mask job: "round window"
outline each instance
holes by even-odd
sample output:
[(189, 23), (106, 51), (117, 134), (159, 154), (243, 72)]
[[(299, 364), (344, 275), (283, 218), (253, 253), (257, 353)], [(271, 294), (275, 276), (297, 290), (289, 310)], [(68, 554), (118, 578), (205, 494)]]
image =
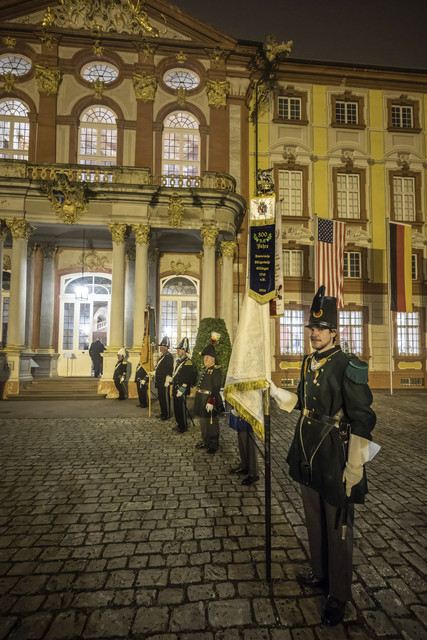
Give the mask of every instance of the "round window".
[(170, 89), (176, 90), (180, 88), (184, 88), (188, 91), (193, 89), (197, 87), (200, 83), (200, 79), (196, 73), (187, 69), (171, 69), (166, 72), (163, 77), (165, 83)]
[(93, 82), (97, 80), (100, 80), (107, 84), (113, 82), (118, 76), (118, 72), (117, 68), (110, 64), (104, 63), (96, 63), (93, 62), (86, 65), (82, 68), (81, 74), (84, 79), (89, 82)]
[(23, 56), (14, 54), (10, 54), (6, 55), (0, 56), (0, 74), (11, 73), (17, 76), (25, 75), (31, 68), (31, 61)]

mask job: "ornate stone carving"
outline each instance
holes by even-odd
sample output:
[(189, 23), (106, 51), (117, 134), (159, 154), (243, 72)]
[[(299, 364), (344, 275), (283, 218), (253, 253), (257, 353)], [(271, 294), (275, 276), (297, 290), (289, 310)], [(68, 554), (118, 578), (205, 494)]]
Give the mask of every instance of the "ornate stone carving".
[(230, 91), (230, 84), (228, 80), (222, 81), (214, 81), (208, 80), (206, 84), (206, 91), (208, 99), (208, 104), (216, 108), (217, 109), (227, 104), (227, 97)]
[(98, 56), (102, 56), (103, 54), (104, 48), (101, 44), (101, 42), (99, 39), (95, 39), (92, 48), (94, 55)]
[(410, 154), (410, 153), (405, 152), (402, 152), (398, 153), (398, 158), (397, 165), (401, 167), (403, 171), (404, 170), (409, 170), (411, 161)]
[(400, 361), (398, 364), (398, 368), (402, 370), (411, 369), (417, 370), (421, 370), (422, 368), (422, 364), (420, 361), (412, 362), (408, 362)]
[(149, 238), (151, 231), (150, 225), (137, 224), (139, 225), (132, 225), (132, 229), (134, 232), (135, 238), (135, 242), (140, 245), (143, 244), (149, 244)]
[(129, 234), (129, 230), (128, 225), (119, 223), (109, 223), (108, 228), (112, 236), (113, 242), (119, 244), (123, 244), (126, 238)]
[(33, 259), (40, 245), (36, 243), (29, 241), (27, 245), (27, 258), (31, 259), (32, 257)]
[(150, 76), (145, 73), (141, 74), (133, 74), (133, 83), (135, 94), (137, 100), (142, 100), (144, 103), (154, 99), (157, 87), (157, 81), (154, 75)]
[(50, 51), (53, 47), (55, 42), (57, 42), (57, 38), (56, 38), (45, 28), (44, 28), (41, 35), (39, 36), (41, 41)]
[(367, 246), (368, 244), (372, 243), (372, 239), (370, 238), (369, 233), (360, 227), (356, 227), (347, 225), (346, 231), (346, 235), (345, 239), (346, 243), (351, 243), (356, 244), (363, 245)]
[(175, 92), (176, 96), (176, 100), (179, 106), (185, 106), (186, 102), (187, 91), (184, 87), (180, 86)]
[(234, 96), (246, 96), (247, 91), (250, 83), (249, 79), (245, 78), (235, 77), (230, 77), (230, 94)]
[(180, 50), (178, 54), (176, 56), (178, 63), (183, 64), (186, 60), (188, 56), (181, 50)]
[(54, 214), (67, 224), (73, 224), (88, 211), (87, 187), (81, 183), (71, 182), (65, 174), (58, 174), (53, 181), (41, 181), (41, 190), (46, 194), (50, 201)]
[(138, 49), (141, 53), (143, 60), (147, 60), (148, 59), (152, 56), (154, 52), (153, 48), (149, 45), (145, 38), (144, 38), (138, 43), (137, 47)]
[(30, 225), (26, 220), (22, 219), (18, 219), (14, 217), (13, 219), (7, 219), (6, 223), (12, 235), (13, 239), (17, 239), (22, 238), (28, 241), (30, 235), (35, 234), (36, 228)]
[(57, 94), (60, 85), (62, 80), (62, 74), (60, 69), (46, 66), (36, 65), (36, 78), (38, 91), (43, 94), (50, 95)]
[(148, 252), (148, 262), (151, 264), (158, 264), (159, 262), (160, 256), (160, 252), (158, 248), (150, 247), (149, 245)]
[(291, 51), (293, 41), (283, 42), (279, 45), (273, 36), (269, 35), (266, 40), (265, 54), (267, 59), (270, 63), (274, 62), (277, 59), (282, 59), (288, 56)]
[(352, 171), (354, 167), (355, 152), (354, 149), (343, 149), (341, 159), (345, 166), (346, 171)]
[(184, 211), (184, 206), (181, 199), (177, 193), (173, 193), (169, 199), (168, 205), (169, 223), (170, 227), (175, 228), (181, 228), (183, 223)]
[(412, 229), (412, 247), (415, 248), (423, 248), (427, 243), (422, 233), (421, 233), (415, 229)]
[(40, 250), (43, 257), (44, 258), (54, 258), (58, 250), (57, 244), (53, 243), (42, 243), (44, 244), (40, 244)]
[(290, 167), (294, 166), (296, 162), (297, 152), (297, 147), (294, 145), (284, 145), (283, 157)]
[(26, 178), (26, 163), (17, 161), (10, 161), (2, 160), (0, 167), (0, 176), (5, 177), (9, 177)]
[(91, 82), (91, 84), (94, 91), (94, 97), (97, 99), (101, 99), (103, 95), (103, 92), (105, 88), (105, 82), (101, 80), (99, 78), (95, 80)]
[(127, 262), (135, 262), (136, 258), (136, 249), (133, 245), (132, 247), (128, 247), (126, 250), (126, 254), (125, 255)]
[(4, 241), (9, 233), (9, 228), (8, 228), (6, 220), (0, 219), (0, 241)]
[(203, 241), (204, 246), (215, 246), (217, 237), (219, 232), (217, 227), (212, 224), (204, 225), (201, 229), (201, 234)]
[(176, 275), (182, 275), (186, 273), (190, 268), (191, 267), (191, 263), (189, 262), (186, 264), (179, 260), (177, 261), (172, 260), (170, 263), (170, 268), (175, 274)]
[(288, 240), (293, 240), (303, 242), (313, 241), (313, 237), (312, 232), (308, 228), (301, 225), (296, 224), (288, 225), (284, 224), (282, 230), (282, 238)]
[(222, 241), (221, 244), (221, 253), (223, 257), (235, 258), (234, 257), (237, 246), (237, 243), (234, 241)]
[(2, 38), (2, 41), (4, 45), (10, 48), (14, 48), (16, 45), (16, 39), (12, 37), (7, 36)]
[(93, 248), (90, 252), (82, 252), (81, 256), (79, 260), (78, 264), (88, 271), (94, 272), (99, 271), (103, 271), (107, 270), (106, 262), (107, 258), (104, 256), (99, 256)]
[(4, 255), (3, 258), (3, 270), (7, 271), (11, 271), (11, 256), (9, 255)]
[(4, 83), (4, 91), (7, 93), (12, 93), (14, 92), (16, 76), (11, 72), (7, 72), (3, 74), (2, 73), (1, 78)]
[(225, 51), (222, 49), (218, 47), (217, 46), (214, 50), (209, 53), (209, 57), (212, 62), (214, 66), (218, 68), (221, 61), (225, 56)]

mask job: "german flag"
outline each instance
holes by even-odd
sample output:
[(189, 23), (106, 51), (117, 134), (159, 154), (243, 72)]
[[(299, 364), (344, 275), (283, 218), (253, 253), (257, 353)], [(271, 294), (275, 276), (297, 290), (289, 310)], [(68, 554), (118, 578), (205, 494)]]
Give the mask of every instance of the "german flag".
[(391, 310), (399, 312), (412, 312), (412, 268), (411, 245), (411, 226), (406, 224), (402, 224), (390, 222), (390, 271), (391, 293)]

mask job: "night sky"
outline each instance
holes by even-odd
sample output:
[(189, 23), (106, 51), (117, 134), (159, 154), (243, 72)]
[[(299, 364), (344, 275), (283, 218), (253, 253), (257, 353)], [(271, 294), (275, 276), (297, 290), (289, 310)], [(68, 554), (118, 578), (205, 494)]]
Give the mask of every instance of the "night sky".
[(222, 0), (172, 0), (172, 4), (229, 35), (244, 40), (265, 41), (266, 36), (271, 33), (280, 41), (294, 40), (291, 58), (399, 67), (427, 69), (427, 0), (323, 0)]

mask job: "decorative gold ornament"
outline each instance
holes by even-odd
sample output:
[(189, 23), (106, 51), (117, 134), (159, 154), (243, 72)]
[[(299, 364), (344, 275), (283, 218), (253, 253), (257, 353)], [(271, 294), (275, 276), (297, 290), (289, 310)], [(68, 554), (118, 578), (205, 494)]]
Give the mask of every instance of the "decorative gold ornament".
[(81, 256), (79, 260), (78, 264), (88, 271), (94, 272), (99, 271), (103, 271), (107, 270), (106, 264), (107, 258), (104, 256), (99, 256), (94, 249), (88, 252), (82, 252)]
[(132, 229), (134, 233), (136, 243), (140, 245), (143, 244), (149, 244), (149, 238), (151, 230), (150, 226), (141, 224), (136, 225), (132, 225)]
[(42, 24), (45, 27), (52, 26), (55, 22), (55, 15), (50, 6), (48, 6), (45, 12), (43, 17)]
[(142, 100), (144, 103), (154, 99), (157, 87), (157, 81), (154, 75), (151, 76), (145, 73), (141, 74), (133, 74), (133, 83), (135, 94), (137, 100)]
[(221, 244), (221, 253), (223, 257), (235, 258), (234, 257), (237, 246), (237, 243), (234, 241), (222, 241)]
[(7, 271), (11, 271), (11, 256), (9, 255), (4, 255), (3, 260), (3, 270)]
[(6, 220), (2, 219), (0, 219), (0, 241), (4, 241), (9, 233), (9, 229), (7, 225)]
[(50, 33), (44, 28), (40, 37), (41, 42), (50, 50), (52, 49), (55, 42), (57, 42), (57, 39)]
[(54, 258), (58, 250), (58, 248), (56, 244), (52, 243), (46, 243), (44, 244), (40, 244), (40, 250), (43, 257), (44, 258)]
[(217, 67), (219, 67), (220, 61), (224, 58), (225, 54), (224, 50), (218, 47), (216, 47), (213, 51), (209, 53), (209, 57), (213, 64)]
[(204, 225), (201, 229), (201, 234), (203, 241), (204, 246), (215, 246), (217, 237), (219, 232), (217, 227), (212, 224)]
[(143, 60), (147, 60), (148, 59), (153, 55), (154, 51), (145, 38), (144, 38), (138, 43), (137, 47), (138, 49), (141, 53)]
[(178, 87), (175, 93), (176, 93), (176, 100), (179, 106), (185, 106), (186, 102), (187, 91), (185, 87), (179, 86), (181, 87)]
[(181, 49), (177, 55), (176, 53), (176, 58), (178, 62), (179, 63), (181, 64), (185, 62), (188, 56), (182, 51)]
[(30, 242), (28, 242), (27, 247), (27, 258), (34, 258), (35, 255), (40, 245), (36, 243)]
[(279, 368), (283, 370), (290, 369), (296, 369), (300, 372), (302, 365), (302, 361), (295, 362), (289, 361), (281, 361), (279, 364)]
[(230, 91), (230, 81), (214, 81), (208, 80), (206, 84), (206, 91), (208, 99), (208, 104), (216, 108), (217, 109), (227, 104), (227, 97)]
[(101, 44), (101, 41), (98, 39), (96, 39), (92, 47), (92, 52), (93, 50), (94, 55), (98, 56), (102, 56), (103, 54), (104, 48)]
[(266, 47), (265, 52), (267, 60), (271, 63), (275, 61), (279, 58), (283, 58), (288, 56), (291, 50), (294, 41), (283, 42), (279, 45), (273, 36), (269, 35), (266, 40)]
[(168, 204), (169, 222), (170, 227), (175, 228), (181, 228), (183, 223), (184, 210), (184, 206), (181, 199), (177, 193), (174, 193), (170, 196)]
[(186, 273), (190, 268), (191, 267), (191, 263), (189, 262), (186, 264), (179, 260), (177, 262), (173, 260), (170, 263), (170, 268), (175, 274), (176, 275), (182, 275)]
[(10, 48), (14, 48), (16, 45), (16, 39), (12, 37), (8, 36), (5, 37), (4, 36), (2, 40), (4, 44), (4, 45)]
[(35, 234), (36, 228), (30, 225), (26, 220), (22, 219), (18, 219), (14, 217), (13, 219), (7, 219), (6, 223), (12, 235), (13, 239), (18, 239), (22, 238), (28, 242), (30, 235)]
[(81, 183), (71, 182), (65, 174), (57, 174), (54, 180), (45, 181), (41, 180), (41, 190), (46, 194), (50, 201), (54, 214), (67, 224), (73, 224), (80, 218), (88, 212), (88, 201), (86, 193), (87, 187)]
[(50, 95), (57, 94), (60, 85), (62, 80), (62, 74), (59, 68), (55, 68), (36, 65), (36, 78), (38, 91), (43, 94)]
[(105, 86), (105, 82), (101, 80), (99, 78), (91, 82), (92, 87), (94, 90), (94, 96), (96, 99), (100, 99), (103, 97), (103, 93)]
[(4, 83), (4, 91), (7, 93), (12, 93), (14, 92), (16, 76), (11, 72), (7, 72), (3, 74), (2, 73), (1, 78)]
[(398, 364), (398, 368), (402, 370), (411, 369), (417, 370), (421, 370), (422, 368), (422, 364), (420, 361), (408, 362), (400, 361)]
[(111, 233), (113, 242), (120, 244), (124, 244), (125, 240), (129, 234), (129, 229), (127, 224), (115, 223), (108, 224), (108, 229)]

